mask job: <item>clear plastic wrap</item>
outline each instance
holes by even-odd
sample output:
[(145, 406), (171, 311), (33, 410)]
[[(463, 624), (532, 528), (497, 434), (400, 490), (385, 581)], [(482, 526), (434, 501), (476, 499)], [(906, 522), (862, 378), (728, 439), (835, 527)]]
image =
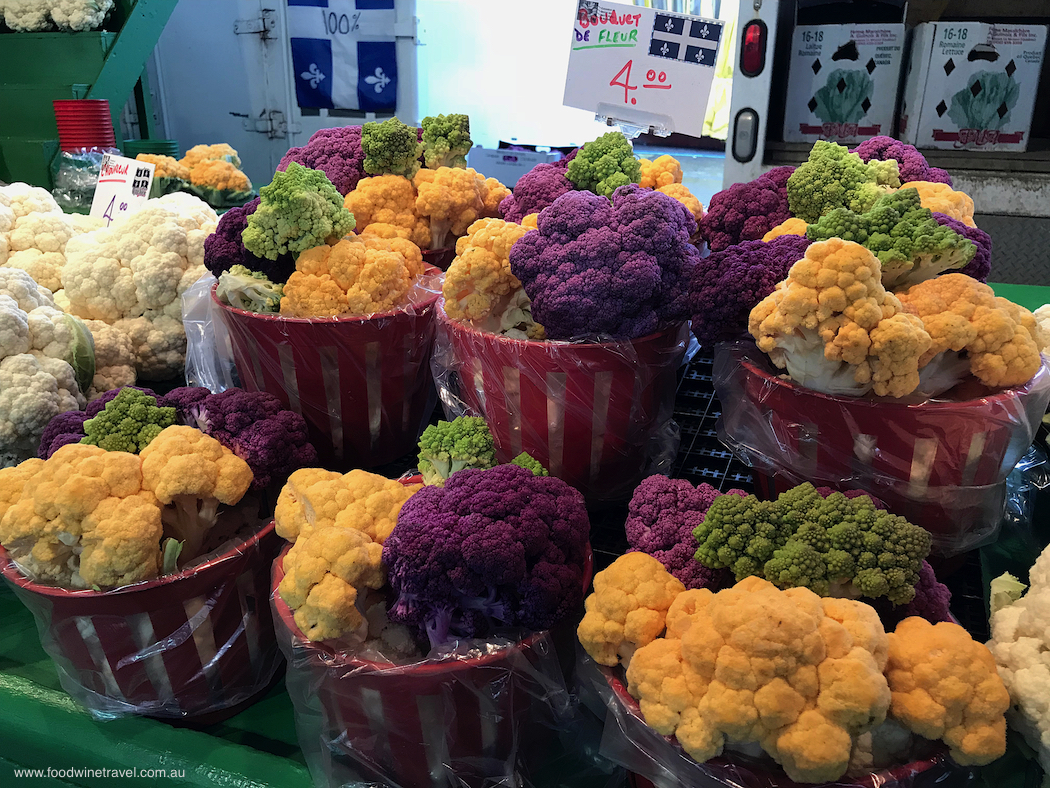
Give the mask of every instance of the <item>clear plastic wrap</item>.
[(284, 575), (283, 558), (287, 550), (274, 562), (272, 603), (279, 644), (288, 662), (286, 685), (294, 705), (299, 740), (317, 788), (383, 786), (387, 788), (531, 786), (578, 785), (580, 780), (615, 772), (615, 768), (597, 758), (593, 746), (597, 731), (587, 726), (566, 686), (565, 676), (571, 668), (574, 617), (553, 630), (528, 635), (521, 639), (464, 640), (450, 644), (440, 652), (401, 665), (368, 661), (329, 642), (309, 642), (297, 628), (291, 611), (276, 591)]
[(464, 415), (484, 415), (494, 436), (497, 458), (504, 463), (525, 451), (555, 475), (577, 488), (591, 501), (627, 500), (642, 477), (670, 471), (679, 445), (679, 430), (672, 418), (678, 371), (690, 337), (688, 323), (675, 324), (653, 334), (635, 340), (582, 343), (520, 340), (481, 331), (446, 317), (442, 303), (438, 310), (438, 332), (432, 364), (442, 405), (448, 418)]
[(888, 399), (834, 397), (805, 389), (783, 378), (752, 342), (723, 343), (716, 348), (713, 378), (723, 412), (717, 426), (719, 438), (754, 470), (757, 492), (767, 497), (804, 481), (840, 489), (857, 488), (870, 492), (885, 502), (890, 510), (929, 530), (934, 536), (934, 553), (945, 556), (963, 552), (993, 539), (1000, 524), (1007, 493), (1006, 479), (1031, 444), (1050, 397), (1050, 371), (1046, 361), (1026, 386), (993, 393), (976, 384), (963, 384), (942, 397), (908, 405)]
[(0, 546), (0, 574), (35, 618), (42, 645), (55, 664), (63, 689), (95, 718), (101, 720), (136, 715), (209, 724), (236, 714), (269, 688), (283, 662), (275, 639), (269, 599), (271, 563), (284, 543), (270, 521), (248, 538), (231, 541), (174, 574), (104, 592), (64, 589), (37, 583), (27, 578)]
[[(628, 692), (621, 670), (599, 666), (579, 647), (577, 655), (576, 678), (583, 701), (595, 711), (605, 708), (605, 724), (599, 754), (629, 770), (631, 785), (635, 788), (679, 788), (683, 786), (702, 786), (706, 788), (798, 788), (768, 756), (733, 753), (729, 758), (725, 755), (701, 764), (689, 757), (674, 738), (662, 736), (647, 725), (636, 701)], [(823, 784), (820, 788), (917, 788), (939, 784), (954, 786), (967, 785), (976, 778), (974, 770), (954, 764), (941, 745), (926, 743), (926, 753), (904, 764)]]
[(233, 351), (226, 325), (218, 315), (219, 307), (210, 294), (217, 281), (212, 273), (207, 273), (181, 295), (182, 318), (187, 340), (185, 371), (186, 386), (206, 387), (214, 393), (241, 386), (233, 358)]
[(228, 333), (237, 372), (245, 390), (264, 390), (279, 397), (285, 407), (303, 416), (323, 467), (338, 470), (376, 467), (414, 452), (418, 436), (429, 418), (433, 404), (429, 363), (434, 336), (436, 303), (441, 291), (440, 273), (430, 266), (409, 291), (407, 305), (386, 313), (365, 316), (306, 319), (251, 313), (222, 304), (211, 289), (211, 298)]
[(54, 185), (52, 193), (56, 201), (65, 212), (76, 212), (87, 213), (91, 206), (101, 166), (102, 158), (107, 154), (121, 155), (120, 149), (104, 147), (91, 147), (62, 150), (52, 166)]

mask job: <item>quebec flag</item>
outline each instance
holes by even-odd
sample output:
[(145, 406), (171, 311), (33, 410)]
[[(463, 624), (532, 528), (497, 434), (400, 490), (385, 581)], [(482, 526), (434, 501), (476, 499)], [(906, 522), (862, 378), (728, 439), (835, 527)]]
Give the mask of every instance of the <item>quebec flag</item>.
[(395, 111), (398, 79), (394, 28), (395, 20), (394, 0), (287, 0), (288, 24), (297, 101), (300, 107), (345, 109), (391, 114)]

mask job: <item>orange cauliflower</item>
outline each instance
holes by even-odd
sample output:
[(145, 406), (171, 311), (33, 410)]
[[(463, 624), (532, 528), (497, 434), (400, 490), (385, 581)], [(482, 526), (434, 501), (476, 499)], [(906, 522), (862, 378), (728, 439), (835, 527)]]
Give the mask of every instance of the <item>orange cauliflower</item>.
[(170, 156), (155, 154), (143, 154), (136, 155), (137, 160), (155, 164), (154, 176), (158, 178), (175, 178), (183, 180), (189, 180), (190, 176), (190, 172), (189, 168), (182, 164), (176, 159)]
[(768, 242), (777, 237), (785, 235), (792, 235), (805, 236), (808, 225), (804, 220), (794, 217), (790, 217), (783, 222), (773, 228), (763, 236), (762, 241)]
[(416, 213), (429, 221), (431, 233), (431, 248), (446, 248), (457, 238), (464, 235), (471, 224), (486, 213), (486, 198), (491, 191), (483, 178), (472, 169), (441, 167), (435, 170), (422, 169), (415, 174), (413, 181), (417, 191)]
[[(0, 520), (0, 541), (23, 570), (39, 582), (72, 588), (109, 587), (124, 585), (156, 577), (161, 567), (160, 545), (162, 536), (161, 510), (153, 493), (144, 488), (140, 456), (123, 452), (108, 452), (96, 446), (76, 443), (62, 447), (46, 461), (27, 460), (22, 492)], [(9, 470), (5, 478), (10, 482), (16, 481)]]
[(652, 642), (663, 633), (668, 609), (678, 594), (685, 590), (684, 585), (670, 574), (656, 558), (640, 552), (632, 552), (624, 555), (594, 577), (594, 591), (585, 601), (586, 612), (578, 628), (578, 637), (585, 650), (599, 664), (615, 666), (619, 660), (630, 661), (635, 650)]
[(898, 296), (904, 308), (920, 317), (933, 342), (920, 360), (924, 375), (940, 376), (940, 382), (930, 388), (945, 390), (958, 381), (966, 369), (966, 361), (957, 355), (966, 352), (969, 371), (985, 385), (994, 388), (1022, 385), (1032, 378), (1041, 365), (1040, 351), (1047, 341), (1031, 312), (1001, 297), (996, 297), (991, 287), (963, 274), (953, 272), (914, 285)]
[(668, 185), (660, 186), (657, 190), (669, 196), (683, 204), (690, 212), (698, 223), (704, 214), (702, 205), (687, 187), (680, 183), (674, 183)]
[(786, 280), (777, 284), (775, 290), (750, 312), (749, 331), (778, 368), (785, 369), (798, 384), (824, 393), (858, 396), (873, 390), (879, 396), (904, 397), (919, 386), (919, 363), (932, 344), (921, 320), (905, 311), (898, 299), (881, 285), (881, 264), (868, 249), (853, 242), (835, 238), (809, 245), (804, 258), (793, 265)]
[(997, 671), (995, 659), (985, 645), (975, 642), (963, 628), (955, 623), (943, 622), (934, 625), (918, 616), (904, 619), (889, 637), (889, 658), (886, 673), (892, 695), (891, 716), (908, 729), (928, 739), (942, 739), (949, 747), (952, 758), (961, 765), (986, 765), (1004, 754), (1006, 746), (1006, 712), (1010, 706), (1010, 697)]
[(919, 194), (922, 207), (934, 212), (942, 213), (970, 227), (975, 227), (974, 216), (974, 203), (971, 197), (963, 192), (954, 190), (946, 184), (921, 181), (903, 183), (902, 188), (915, 188)]
[[(348, 193), (344, 199), (344, 206), (354, 215), (359, 233), (369, 232), (374, 224), (388, 225), (398, 228), (405, 234), (400, 236), (408, 239), (424, 250), (431, 247), (430, 221), (420, 216), (416, 210), (417, 190), (410, 179), (396, 175), (381, 175), (360, 180), (354, 190)], [(385, 227), (376, 232), (388, 238), (392, 231)]]
[(338, 637), (361, 626), (365, 621), (356, 606), (359, 589), (379, 589), (385, 582), (385, 573), (381, 564), (382, 546), (368, 538), (366, 534), (351, 527), (332, 526), (314, 531), (306, 538), (299, 538), (283, 559), (285, 575), (278, 587), (278, 592), (294, 614), (294, 620), (309, 640), (318, 641)]
[(423, 485), (407, 485), (361, 470), (353, 470), (345, 475), (317, 468), (303, 468), (292, 473), (279, 495), (275, 512), (275, 527), (279, 535), (291, 542), (310, 535), (315, 531), (334, 526), (354, 528), (381, 546), (393, 529), (402, 504)]
[(252, 186), (250, 181), (244, 173), (228, 161), (221, 160), (205, 160), (195, 166), (190, 172), (190, 181), (195, 185), (211, 187), (221, 191), (231, 191), (238, 192), (251, 190)]
[(647, 723), (665, 735), (674, 734), (687, 753), (701, 763), (720, 754), (727, 740), (757, 743), (781, 764), (792, 781), (816, 783), (837, 780), (846, 771), (854, 738), (884, 721), (891, 695), (883, 674), (888, 640), (875, 610), (859, 602), (841, 599), (823, 599), (804, 587), (782, 591), (766, 581), (752, 576), (714, 595), (692, 595), (689, 611), (678, 611), (689, 621), (680, 638), (661, 638), (637, 650), (627, 670), (628, 689), (638, 700)]
[(521, 224), (527, 229), (538, 229), (538, 212), (524, 215)]
[(454, 319), (481, 323), (494, 313), (501, 312), (501, 304), (506, 302), (513, 291), (521, 288), (521, 283), (511, 272), (509, 258), (510, 248), (528, 231), (520, 225), (498, 219), (480, 219), (470, 226), (466, 235), (458, 240), (456, 246), (457, 255), (446, 272), (443, 287), (446, 313)]
[(479, 174), (475, 175), (479, 183), (479, 188), (481, 192), (483, 203), (482, 217), (493, 218), (500, 216), (499, 206), (503, 199), (511, 195), (511, 190), (495, 178), (484, 178)]
[(644, 188), (658, 189), (662, 191), (662, 187), (674, 184), (681, 184), (683, 177), (682, 169), (679, 162), (672, 156), (664, 154), (654, 160), (640, 159), (640, 186)]
[(239, 168), (241, 164), (237, 151), (225, 142), (211, 145), (205, 144), (197, 145), (187, 151), (179, 163), (191, 170), (203, 161), (214, 160), (224, 160)]
[(389, 311), (402, 301), (422, 267), (420, 250), (404, 239), (385, 239), (372, 234), (350, 235), (332, 246), (324, 245), (305, 250), (296, 260), (296, 270), (285, 284), (280, 313), (287, 317), (309, 318), (348, 315), (365, 315)]

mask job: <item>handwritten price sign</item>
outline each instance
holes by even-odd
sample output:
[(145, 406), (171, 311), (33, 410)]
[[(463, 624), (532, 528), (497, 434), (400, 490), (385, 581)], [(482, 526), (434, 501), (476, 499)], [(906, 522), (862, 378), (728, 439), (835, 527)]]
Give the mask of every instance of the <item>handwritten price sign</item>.
[(718, 48), (722, 39), (723, 25), (720, 21), (619, 4), (579, 0), (574, 27), (563, 104), (589, 110), (625, 124), (701, 136)]
[(107, 154), (103, 157), (90, 211), (90, 216), (98, 216), (107, 220), (107, 226), (139, 208), (148, 198), (154, 174), (154, 164), (114, 155)]

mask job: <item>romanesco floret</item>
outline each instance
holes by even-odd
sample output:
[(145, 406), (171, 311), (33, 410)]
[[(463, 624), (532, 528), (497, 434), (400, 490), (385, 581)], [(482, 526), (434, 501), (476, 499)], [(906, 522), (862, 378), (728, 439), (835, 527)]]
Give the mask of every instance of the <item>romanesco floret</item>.
[(569, 162), (566, 177), (578, 189), (591, 191), (610, 198), (616, 188), (632, 183), (639, 183), (641, 175), (641, 164), (635, 157), (630, 143), (622, 132), (608, 132), (595, 140), (584, 144), (573, 160)]
[(867, 212), (858, 213), (844, 207), (836, 208), (808, 226), (806, 233), (811, 240), (819, 241), (834, 237), (859, 243), (874, 253), (882, 265), (882, 283), (887, 288), (905, 287), (937, 276), (945, 271), (964, 267), (976, 254), (976, 246), (972, 241), (936, 221), (931, 211), (922, 207), (919, 192), (913, 188), (904, 188), (879, 197)]
[(273, 283), (264, 273), (250, 270), (246, 266), (238, 264), (223, 272), (219, 278), (216, 293), (221, 300), (235, 308), (256, 313), (278, 314), (285, 285)]
[(466, 156), (472, 145), (469, 130), (469, 117), (465, 114), (450, 114), (424, 117), (421, 122), (424, 159), (427, 167), (434, 170), (441, 166), (466, 168)]
[(249, 218), (242, 237), (245, 248), (257, 256), (275, 260), (282, 254), (291, 253), (297, 254), (325, 243), (330, 239), (334, 242), (355, 228), (354, 217), (344, 206), (342, 197), (323, 172), (291, 163), (285, 172), (276, 171), (272, 183), (260, 189), (260, 206)]
[(488, 469), (496, 465), (493, 437), (484, 419), (480, 417), (459, 417), (450, 422), (441, 421), (436, 425), (429, 425), (421, 436), (419, 442), (419, 459), (418, 468), (426, 485), (442, 486), (453, 473), (466, 468)]
[(526, 452), (523, 452), (511, 460), (511, 464), (515, 464), (532, 471), (534, 475), (541, 476), (548, 476), (549, 472), (541, 463)]
[(837, 492), (825, 498), (809, 482), (783, 493), (774, 501), (760, 501), (753, 496), (720, 496), (712, 504), (694, 534), (698, 544), (696, 559), (709, 568), (729, 568), (739, 580), (752, 575), (762, 577), (782, 588), (805, 587), (822, 596), (859, 595), (870, 598), (885, 596), (895, 605), (907, 604), (914, 596), (922, 564), (931, 547), (931, 534), (902, 517), (877, 509), (868, 496), (849, 498)]
[(789, 207), (792, 215), (811, 223), (836, 208), (845, 207), (857, 212), (866, 211), (880, 195), (901, 186), (896, 160), (863, 162), (857, 154), (849, 152), (848, 148), (826, 141), (817, 141), (811, 151), (808, 160), (796, 169), (789, 178), (786, 186)]
[(106, 451), (121, 451), (136, 454), (142, 451), (166, 428), (174, 424), (176, 412), (174, 407), (159, 407), (155, 398), (137, 389), (128, 387), (121, 390), (117, 396), (105, 405), (105, 409), (83, 424), (85, 436), (79, 443), (98, 446)]
[(419, 142), (417, 129), (406, 125), (395, 117), (382, 122), (365, 123), (362, 127), (361, 140), (361, 147), (365, 157), (363, 165), (364, 171), (371, 175), (389, 174), (402, 176), (411, 179), (420, 168), (419, 158), (423, 154), (424, 146)]

